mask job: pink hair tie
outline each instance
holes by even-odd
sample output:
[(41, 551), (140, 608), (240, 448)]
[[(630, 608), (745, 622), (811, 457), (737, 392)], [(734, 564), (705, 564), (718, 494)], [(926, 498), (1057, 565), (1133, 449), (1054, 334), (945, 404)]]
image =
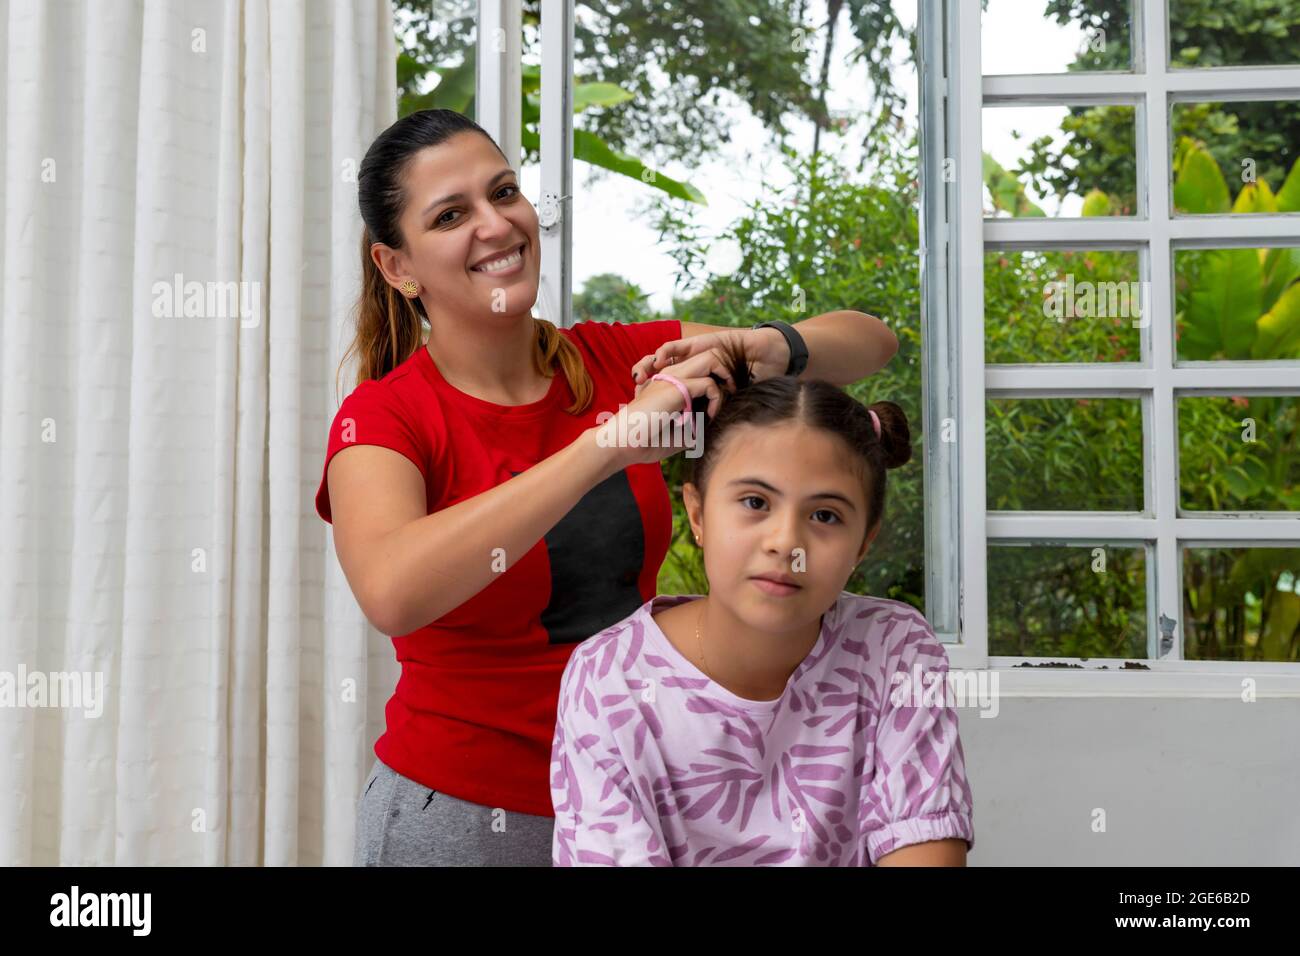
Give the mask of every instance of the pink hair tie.
[(688, 389), (680, 380), (673, 376), (665, 373), (657, 373), (651, 377), (650, 381), (663, 380), (676, 386), (682, 396), (685, 408), (683, 413), (684, 419), (684, 432), (688, 442), (693, 434), (694, 423), (691, 410), (692, 400)]
[(881, 424), (877, 413), (873, 410), (869, 408), (869, 414), (872, 420), (877, 439), (879, 440), (881, 435)]

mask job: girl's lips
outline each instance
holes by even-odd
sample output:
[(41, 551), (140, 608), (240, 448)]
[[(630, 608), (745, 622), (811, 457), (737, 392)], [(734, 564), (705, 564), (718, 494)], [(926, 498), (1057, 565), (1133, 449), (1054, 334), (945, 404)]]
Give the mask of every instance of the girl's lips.
[(782, 597), (793, 595), (802, 589), (799, 586), (780, 583), (763, 578), (756, 577), (751, 579), (756, 586), (765, 593), (774, 596)]

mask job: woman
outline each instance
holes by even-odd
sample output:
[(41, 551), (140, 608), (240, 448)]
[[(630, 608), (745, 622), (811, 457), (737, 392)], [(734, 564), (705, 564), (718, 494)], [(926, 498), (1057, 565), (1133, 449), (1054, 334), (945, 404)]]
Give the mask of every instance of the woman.
[[(565, 331), (533, 318), (540, 263), (537, 216), (504, 155), (480, 127), (454, 111), (425, 110), (404, 117), (375, 139), (359, 169), (363, 283), (352, 351), (360, 353), (357, 386), (341, 405), (331, 427), (316, 510), (332, 524), (339, 563), (363, 612), (378, 630), (392, 636), (402, 670), (358, 808), (356, 864), (550, 864), (554, 817), (547, 775), (561, 675), (575, 644), (620, 620), (650, 598), (671, 534), (671, 507), (658, 462), (678, 449), (672, 446), (615, 447), (597, 438), (600, 412), (665, 414), (682, 409), (683, 396), (666, 381), (633, 390), (670, 363), (692, 398), (707, 397), (710, 416), (719, 408), (720, 344), (739, 345), (760, 379), (786, 372), (792, 348), (780, 329), (733, 330), (671, 320), (635, 324), (583, 323)], [(835, 312), (798, 323), (809, 354), (807, 373), (844, 385), (880, 369), (898, 347), (884, 324), (859, 312)]]

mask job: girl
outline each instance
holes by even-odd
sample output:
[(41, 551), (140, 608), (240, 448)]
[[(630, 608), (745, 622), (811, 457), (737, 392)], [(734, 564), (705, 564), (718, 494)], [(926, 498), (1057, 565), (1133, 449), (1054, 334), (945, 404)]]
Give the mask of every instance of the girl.
[(920, 673), (946, 674), (947, 655), (920, 613), (902, 602), (850, 594), (843, 586), (881, 528), (886, 470), (906, 463), (911, 455), (908, 421), (893, 402), (864, 406), (828, 383), (781, 377), (753, 384), (742, 356), (728, 348), (727, 370), (737, 389), (708, 424), (683, 495), (692, 530), (703, 551), (710, 594), (652, 598), (627, 618), (577, 647), (563, 673), (550, 770), (555, 813), (554, 862), (558, 865), (790, 865), (963, 864), (973, 838), (973, 811), (955, 710), (900, 691)]
[[(357, 386), (341, 405), (331, 426), (316, 507), (333, 528), (338, 561), (366, 618), (392, 638), (402, 670), (358, 805), (355, 862), (367, 864), (549, 864), (554, 820), (547, 779), (560, 675), (575, 644), (626, 616), (652, 595), (671, 532), (671, 507), (658, 461), (680, 448), (608, 446), (596, 442), (596, 416), (624, 405), (642, 412), (670, 412), (681, 400), (674, 386), (660, 381), (634, 395), (633, 366), (651, 372), (670, 363), (692, 397), (706, 397), (711, 413), (722, 397), (708, 372), (722, 367), (713, 346), (730, 341), (743, 350), (761, 379), (786, 371), (792, 351), (780, 329), (726, 330), (672, 320), (634, 324), (586, 322), (565, 330), (531, 317), (538, 290), (540, 246), (537, 211), (523, 196), (510, 163), (480, 126), (452, 111), (427, 109), (402, 118), (374, 140), (358, 171), (363, 282), (352, 352), (359, 354)], [(848, 384), (881, 368), (898, 344), (883, 322), (860, 313), (836, 312), (797, 323), (809, 351), (808, 372)]]

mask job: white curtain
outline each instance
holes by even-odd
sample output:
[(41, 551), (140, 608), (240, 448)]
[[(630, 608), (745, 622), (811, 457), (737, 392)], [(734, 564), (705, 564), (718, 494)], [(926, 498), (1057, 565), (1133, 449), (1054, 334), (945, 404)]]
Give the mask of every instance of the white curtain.
[[(389, 0), (0, 0), (0, 183), (0, 307), (0, 700), (6, 678), (21, 696), (0, 707), (0, 864), (349, 864), (354, 808), (396, 676), (391, 644), (365, 624), (338, 568), (326, 526), (313, 511), (327, 428), (337, 406), (334, 376), (358, 286), (360, 229), (354, 172), (372, 138), (396, 118), (394, 23)], [(96, 715), (93, 690), (97, 673), (104, 689)]]

